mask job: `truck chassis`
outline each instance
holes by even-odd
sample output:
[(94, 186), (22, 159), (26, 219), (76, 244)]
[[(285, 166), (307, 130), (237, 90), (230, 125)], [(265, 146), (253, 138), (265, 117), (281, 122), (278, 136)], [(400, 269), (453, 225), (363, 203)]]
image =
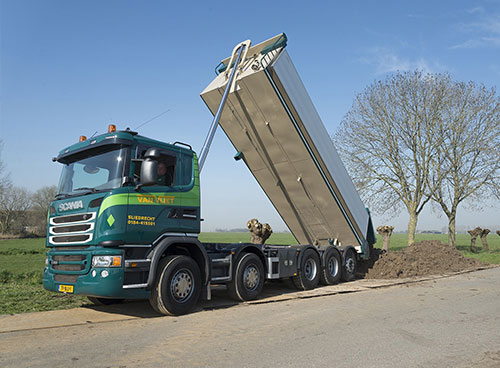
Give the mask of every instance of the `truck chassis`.
[(265, 280), (291, 279), (297, 290), (308, 290), (317, 287), (320, 283), (324, 285), (333, 285), (341, 280), (346, 281), (354, 279), (357, 266), (357, 255), (354, 247), (299, 245), (260, 245), (248, 243), (200, 243), (196, 237), (182, 236), (167, 236), (142, 259), (125, 259), (125, 280), (140, 280), (141, 276), (135, 278), (126, 275), (142, 273), (142, 283), (124, 285), (124, 289), (137, 288), (146, 288), (151, 290), (150, 302), (154, 309), (163, 314), (175, 315), (187, 313), (195, 306), (202, 292), (206, 300), (211, 298), (210, 285), (226, 285), (229, 294), (234, 300), (245, 301), (257, 299), (262, 291)]

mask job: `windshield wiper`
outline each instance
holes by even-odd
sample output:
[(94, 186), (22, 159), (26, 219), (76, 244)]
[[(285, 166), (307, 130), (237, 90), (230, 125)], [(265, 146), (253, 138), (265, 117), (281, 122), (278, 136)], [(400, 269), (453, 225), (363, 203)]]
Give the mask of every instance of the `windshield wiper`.
[(88, 191), (92, 193), (98, 192), (98, 190), (94, 188), (86, 187), (79, 187), (81, 188), (77, 188), (72, 191), (78, 191), (82, 190), (83, 192), (83, 190)]
[[(74, 191), (85, 191), (87, 192), (83, 194), (86, 194), (99, 192), (101, 191), (94, 188), (86, 187), (81, 187), (73, 190)], [(81, 194), (67, 193), (60, 193), (55, 195), (55, 199), (58, 200), (70, 197), (73, 197), (77, 195), (83, 195), (80, 193)]]

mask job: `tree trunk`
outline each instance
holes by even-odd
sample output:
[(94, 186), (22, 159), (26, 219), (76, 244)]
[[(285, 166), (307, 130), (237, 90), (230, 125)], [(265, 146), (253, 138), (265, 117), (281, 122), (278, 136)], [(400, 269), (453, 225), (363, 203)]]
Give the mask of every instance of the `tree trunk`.
[(412, 245), (415, 241), (415, 234), (417, 225), (418, 217), (417, 213), (411, 213), (410, 211), (410, 217), (408, 225), (408, 245)]
[(474, 245), (475, 247), (476, 238), (477, 238), (476, 236), (472, 236), (471, 239), (470, 251), (473, 252), (475, 252)]
[(483, 229), (480, 236), (481, 236), (481, 241), (483, 246), (483, 250), (488, 251), (489, 251), (489, 248), (488, 243), (486, 238), (490, 231), (489, 229)]
[(387, 252), (389, 251), (390, 239), (390, 235), (386, 233), (382, 235), (383, 237), (383, 250)]
[(380, 226), (376, 229), (378, 233), (382, 236), (383, 240), (383, 249), (387, 252), (389, 251), (390, 239), (392, 232), (394, 228), (393, 226), (389, 226), (385, 225), (386, 226)]
[(8, 219), (2, 218), (2, 220), (0, 222), (0, 232), (3, 234), (7, 233), (7, 232), (9, 228), (8, 224), (10, 220)]
[(474, 248), (477, 237), (481, 235), (482, 231), (482, 229), (478, 227), (474, 228), (476, 229), (466, 231), (470, 234), (471, 238), (471, 243), (470, 250), (471, 252), (475, 252), (475, 250)]
[(456, 219), (454, 214), (449, 216), (448, 233), (448, 243), (450, 247), (456, 247)]

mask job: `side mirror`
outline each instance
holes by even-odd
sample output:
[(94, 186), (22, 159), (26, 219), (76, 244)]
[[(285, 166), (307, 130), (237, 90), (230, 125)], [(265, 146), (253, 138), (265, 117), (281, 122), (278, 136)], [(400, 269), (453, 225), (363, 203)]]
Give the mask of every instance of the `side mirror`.
[(138, 189), (138, 187), (155, 185), (157, 182), (157, 178), (158, 160), (160, 156), (160, 151), (156, 148), (151, 148), (147, 150), (147, 151), (144, 157), (141, 167), (140, 180), (140, 185), (135, 189)]

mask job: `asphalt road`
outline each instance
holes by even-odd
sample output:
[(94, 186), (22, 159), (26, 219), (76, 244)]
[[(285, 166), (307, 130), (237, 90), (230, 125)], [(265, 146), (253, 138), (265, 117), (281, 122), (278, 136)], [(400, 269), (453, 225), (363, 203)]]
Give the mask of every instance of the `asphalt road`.
[[(92, 323), (0, 332), (0, 367), (306, 367), (500, 367), (500, 267), (429, 281), (349, 293), (252, 305), (241, 305), (201, 311), (183, 317), (161, 317), (149, 310), (145, 303), (128, 306), (129, 318)], [(51, 312), (51, 318), (68, 316), (69, 311)], [(143, 310), (134, 316), (132, 311)]]

